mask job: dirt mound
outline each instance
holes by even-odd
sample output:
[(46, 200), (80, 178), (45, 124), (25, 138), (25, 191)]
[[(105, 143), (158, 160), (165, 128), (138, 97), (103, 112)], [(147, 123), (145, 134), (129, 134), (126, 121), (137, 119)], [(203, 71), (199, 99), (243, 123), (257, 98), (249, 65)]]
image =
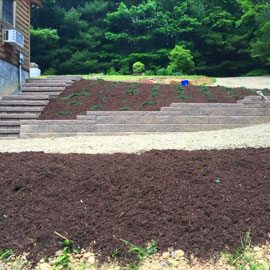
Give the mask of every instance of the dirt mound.
[(19, 253), (27, 250), (35, 260), (53, 253), (59, 249), (57, 232), (72, 240), (81, 247), (87, 247), (92, 243), (94, 249), (106, 258), (118, 247), (120, 259), (127, 255), (127, 249), (121, 238), (135, 244), (143, 245), (152, 240), (156, 240), (160, 252), (169, 248), (182, 249), (202, 257), (207, 257), (226, 248), (235, 248), (246, 233), (250, 231), (254, 244), (264, 242), (270, 229), (270, 160), (270, 148), (265, 149), (248, 149), (213, 151), (151, 151), (140, 155), (130, 154), (98, 155), (66, 154), (68, 155), (38, 153), (0, 154), (0, 192), (1, 196), (0, 213), (0, 248), (10, 248)]

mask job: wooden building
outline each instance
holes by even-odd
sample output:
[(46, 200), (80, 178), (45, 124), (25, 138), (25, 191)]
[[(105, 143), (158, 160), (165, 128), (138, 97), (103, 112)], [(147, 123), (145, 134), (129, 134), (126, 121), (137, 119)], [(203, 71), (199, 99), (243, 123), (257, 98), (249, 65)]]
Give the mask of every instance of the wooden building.
[[(30, 66), (30, 11), (32, 5), (40, 5), (41, 0), (0, 0), (0, 95), (4, 93), (11, 93), (19, 89), (20, 82), (22, 82), (28, 77)], [(9, 31), (14, 30), (16, 31)]]

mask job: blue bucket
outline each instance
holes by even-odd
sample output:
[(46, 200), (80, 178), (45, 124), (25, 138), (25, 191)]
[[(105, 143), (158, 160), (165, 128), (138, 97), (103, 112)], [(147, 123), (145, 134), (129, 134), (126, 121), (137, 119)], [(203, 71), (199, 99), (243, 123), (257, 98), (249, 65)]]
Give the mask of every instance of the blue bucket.
[(182, 80), (181, 83), (182, 86), (189, 86), (189, 80)]

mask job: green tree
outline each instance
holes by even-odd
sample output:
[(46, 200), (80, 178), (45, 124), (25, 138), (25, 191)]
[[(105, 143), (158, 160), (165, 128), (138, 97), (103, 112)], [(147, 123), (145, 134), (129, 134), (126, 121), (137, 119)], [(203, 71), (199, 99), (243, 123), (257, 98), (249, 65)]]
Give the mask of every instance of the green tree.
[(252, 57), (258, 59), (264, 64), (269, 66), (270, 64), (270, 3), (263, 8), (262, 13), (257, 16), (258, 31), (257, 29), (255, 32), (255, 37), (253, 41), (251, 43), (251, 53)]

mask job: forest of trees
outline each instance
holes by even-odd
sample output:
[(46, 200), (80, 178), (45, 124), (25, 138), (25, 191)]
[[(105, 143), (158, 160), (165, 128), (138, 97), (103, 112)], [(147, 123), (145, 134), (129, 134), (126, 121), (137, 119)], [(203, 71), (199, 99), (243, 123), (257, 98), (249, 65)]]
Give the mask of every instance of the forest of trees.
[(38, 63), (44, 74), (79, 74), (98, 73), (102, 72), (108, 74), (132, 74), (132, 65), (139, 60), (145, 65), (145, 74), (149, 75), (200, 74), (216, 76), (261, 75), (270, 73), (270, 0), (127, 0), (123, 1), (89, 0), (43, 0), (43, 6), (32, 11), (32, 27), (31, 31), (32, 53), (32, 61)]

